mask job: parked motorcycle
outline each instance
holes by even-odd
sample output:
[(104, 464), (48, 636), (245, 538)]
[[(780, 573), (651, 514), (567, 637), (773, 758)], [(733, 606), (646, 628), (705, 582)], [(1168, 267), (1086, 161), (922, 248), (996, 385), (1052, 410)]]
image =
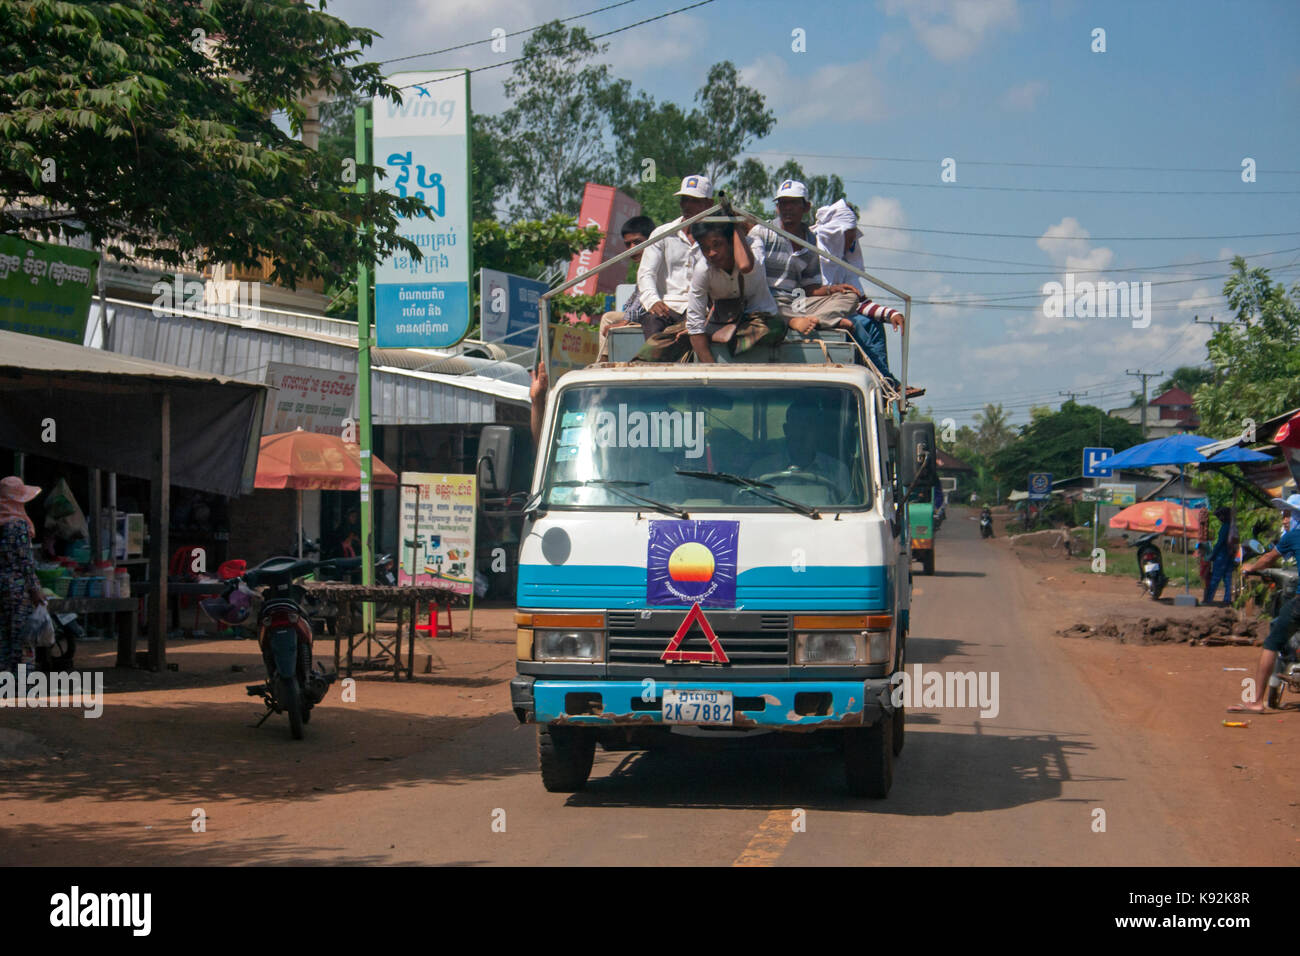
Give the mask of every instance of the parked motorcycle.
[(980, 532), (982, 538), (991, 538), (993, 535), (993, 523), (990, 509), (986, 507), (982, 509), (980, 517)]
[(257, 621), (257, 635), (267, 674), (265, 683), (246, 686), (249, 696), (262, 696), (268, 710), (258, 722), (259, 728), (272, 713), (284, 713), (288, 717), (292, 739), (301, 739), (313, 707), (320, 703), (337, 674), (328, 672), (313, 662), (312, 653), (314, 635), (307, 606), (306, 589), (296, 580), (320, 568), (343, 570), (358, 563), (360, 559), (339, 559), (323, 562), (307, 559), (271, 558), (232, 581), (220, 597), (201, 601), (202, 609), (221, 626), (240, 626), (251, 616)]
[(1139, 537), (1134, 543), (1137, 551), (1138, 584), (1143, 587), (1153, 600), (1159, 599), (1168, 580), (1163, 571), (1163, 563), (1162, 554), (1155, 542), (1159, 537), (1158, 532)]

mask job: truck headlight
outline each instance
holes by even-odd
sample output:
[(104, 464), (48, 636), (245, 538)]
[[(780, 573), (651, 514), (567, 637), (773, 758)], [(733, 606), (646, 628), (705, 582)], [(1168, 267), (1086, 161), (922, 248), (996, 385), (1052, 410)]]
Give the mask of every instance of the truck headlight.
[(604, 633), (600, 630), (572, 629), (559, 630), (545, 629), (536, 629), (534, 633), (534, 656), (537, 661), (567, 661), (600, 662), (604, 660)]
[(890, 632), (886, 630), (853, 631), (829, 631), (796, 633), (795, 663), (803, 665), (843, 665), (888, 663), (890, 659)]

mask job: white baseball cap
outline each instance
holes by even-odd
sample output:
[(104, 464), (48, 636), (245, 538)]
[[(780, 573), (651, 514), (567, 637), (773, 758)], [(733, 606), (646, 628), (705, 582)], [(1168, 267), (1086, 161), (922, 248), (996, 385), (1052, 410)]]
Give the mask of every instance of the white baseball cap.
[(785, 180), (780, 185), (776, 194), (776, 199), (785, 198), (796, 198), (808, 200), (808, 191), (806, 186), (801, 182), (794, 180)]
[(1290, 510), (1294, 512), (1300, 513), (1300, 493), (1290, 495), (1287, 499), (1277, 498), (1270, 499), (1274, 506), (1283, 510)]
[(713, 198), (713, 185), (710, 179), (703, 175), (692, 175), (686, 177), (682, 180), (681, 187), (674, 195), (681, 196), (687, 196), (704, 199)]

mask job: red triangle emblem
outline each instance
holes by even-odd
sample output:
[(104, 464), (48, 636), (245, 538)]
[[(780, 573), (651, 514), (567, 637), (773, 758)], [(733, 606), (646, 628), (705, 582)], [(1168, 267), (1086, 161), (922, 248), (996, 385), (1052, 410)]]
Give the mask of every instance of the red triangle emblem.
[[(661, 660), (668, 662), (719, 663), (724, 664), (729, 663), (729, 659), (721, 645), (717, 636), (704, 615), (700, 606), (697, 602), (691, 608), (661, 656)], [(710, 652), (694, 651), (683, 651), (679, 649), (682, 642), (690, 630), (692, 624), (698, 622), (711, 647)]]

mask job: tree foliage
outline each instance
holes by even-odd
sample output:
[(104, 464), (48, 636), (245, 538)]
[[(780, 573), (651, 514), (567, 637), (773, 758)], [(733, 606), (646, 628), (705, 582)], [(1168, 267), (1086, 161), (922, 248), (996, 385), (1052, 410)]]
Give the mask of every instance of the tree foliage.
[(1289, 295), (1283, 284), (1271, 280), (1265, 267), (1250, 268), (1242, 257), (1233, 259), (1233, 274), (1225, 281), (1224, 293), (1238, 321), (1218, 328), (1208, 341), (1207, 350), (1214, 380), (1198, 387), (1193, 396), (1205, 435), (1222, 438), (1241, 431), (1246, 418), (1260, 421), (1300, 405), (1300, 283), (1293, 285)]
[(1022, 428), (1017, 438), (990, 456), (993, 470), (1006, 487), (1023, 487), (1030, 471), (1051, 472), (1057, 479), (1079, 474), (1084, 447), (1099, 445), (1122, 450), (1141, 441), (1138, 426), (1107, 414), (1104, 410), (1067, 400), (1057, 412), (1041, 415)]
[(714, 183), (738, 170), (738, 158), (753, 140), (767, 136), (775, 125), (775, 114), (765, 107), (764, 97), (756, 90), (741, 83), (737, 69), (731, 61), (723, 61), (710, 67), (704, 84), (696, 94), (695, 100), (700, 106), (705, 172)]
[[(271, 116), (282, 111), (298, 133), (306, 114), (300, 100), (314, 89), (332, 97), (394, 95), (376, 64), (356, 62), (375, 35), (295, 0), (178, 2), (130, 0), (114, 3), (69, 3), (52, 0), (0, 0), (0, 145), (0, 232), (47, 236), (88, 234), (91, 242), (116, 256), (148, 256), (171, 264), (221, 262), (252, 266), (269, 256), (276, 280), (293, 286), (295, 278), (348, 274), (360, 258), (379, 259), (399, 248), (419, 258), (418, 246), (397, 236), (398, 217), (424, 212), (423, 202), (386, 193), (358, 194), (332, 156), (311, 151), (278, 127)], [(361, 218), (373, 224), (373, 231), (360, 237), (354, 225)]]
[(522, 55), (503, 86), (512, 106), (484, 122), (499, 150), (501, 170), (509, 176), (512, 217), (539, 220), (556, 213), (577, 214), (585, 181), (606, 182), (613, 176), (613, 157), (607, 148), (609, 91), (612, 82), (608, 65), (592, 62), (609, 47), (592, 41), (583, 27), (566, 28), (557, 19), (538, 28), (523, 46)]

